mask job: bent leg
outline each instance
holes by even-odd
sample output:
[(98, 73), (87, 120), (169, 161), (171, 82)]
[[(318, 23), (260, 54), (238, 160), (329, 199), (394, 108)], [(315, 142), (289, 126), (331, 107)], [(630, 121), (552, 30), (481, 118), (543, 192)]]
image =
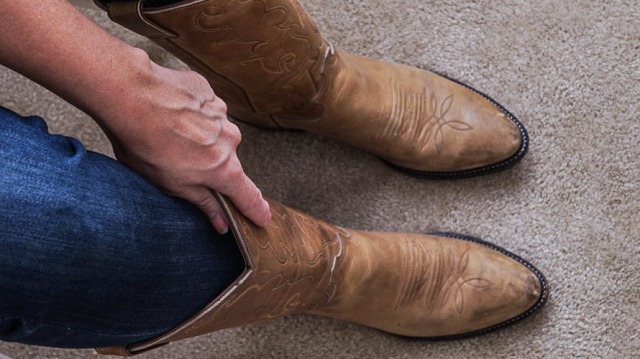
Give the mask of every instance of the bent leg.
[(102, 155), (88, 151), (75, 139), (48, 134), (45, 122), (37, 117), (24, 118), (0, 107), (0, 340), (47, 346), (81, 348), (119, 345), (144, 340), (169, 330), (198, 311), (229, 285), (244, 270), (243, 261), (232, 235), (220, 236), (215, 232), (204, 215), (195, 207), (184, 201), (170, 197), (120, 163)]

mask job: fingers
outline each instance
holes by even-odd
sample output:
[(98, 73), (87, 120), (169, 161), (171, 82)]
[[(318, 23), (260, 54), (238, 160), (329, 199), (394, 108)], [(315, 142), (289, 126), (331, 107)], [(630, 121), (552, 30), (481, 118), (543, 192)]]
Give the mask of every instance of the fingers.
[(226, 233), (229, 228), (229, 222), (214, 195), (214, 190), (226, 195), (245, 216), (257, 225), (264, 226), (270, 221), (269, 206), (255, 185), (245, 174), (237, 157), (236, 150), (241, 138), (239, 128), (228, 121), (226, 104), (214, 92), (203, 76), (191, 71), (177, 71), (153, 65), (154, 74), (145, 91), (141, 91), (133, 105), (122, 113), (116, 112), (114, 117), (135, 118), (136, 121), (118, 121), (119, 126), (108, 127), (118, 158), (169, 194), (180, 197), (194, 204), (205, 213), (213, 227), (220, 233)]
[(204, 187), (193, 187), (188, 190), (183, 192), (180, 196), (194, 204), (206, 214), (214, 228), (219, 234), (226, 234), (229, 229), (228, 221), (220, 204), (210, 190)]
[(218, 158), (220, 162), (215, 165), (217, 174), (211, 177), (212, 183), (208, 184), (209, 188), (216, 190), (225, 195), (233, 202), (237, 209), (258, 226), (264, 226), (268, 224), (271, 218), (271, 215), (268, 204), (257, 187), (245, 174), (235, 151), (241, 140), (241, 133), (237, 126), (225, 119), (220, 132), (220, 139), (225, 143), (226, 153), (223, 157), (218, 153)]
[[(271, 220), (269, 205), (258, 188), (245, 174), (235, 151), (241, 140), (241, 133), (237, 126), (224, 119), (219, 135), (219, 146), (212, 158), (219, 158), (209, 172), (209, 182), (201, 183), (211, 190), (199, 191), (199, 202), (189, 199), (202, 209), (210, 218), (217, 230), (223, 227), (219, 222), (225, 218), (215, 215), (218, 213), (223, 214), (218, 201), (210, 201), (213, 196), (211, 191), (217, 191), (227, 196), (240, 212), (258, 226), (266, 226)], [(214, 202), (217, 207), (213, 207), (209, 202)], [(224, 229), (229, 227), (225, 220)]]
[(242, 213), (258, 226), (265, 226), (271, 221), (271, 214), (268, 202), (263, 197), (261, 191), (245, 175), (241, 183), (235, 189), (226, 195), (231, 199), (238, 209)]
[[(199, 168), (206, 169), (200, 176), (201, 181), (196, 182), (203, 187), (191, 187), (189, 197), (183, 195), (182, 197), (195, 204), (205, 212), (213, 225), (220, 234), (228, 231), (228, 223), (219, 204), (213, 196), (212, 191), (217, 191), (227, 196), (240, 212), (258, 226), (264, 226), (268, 224), (271, 218), (269, 206), (256, 186), (245, 174), (236, 153), (236, 149), (241, 141), (240, 129), (226, 118), (226, 105), (221, 99), (217, 99), (208, 103), (201, 109), (206, 112), (210, 111), (214, 120), (202, 125), (206, 130), (204, 136), (214, 140), (207, 144), (208, 150), (208, 156), (202, 158), (208, 158), (209, 166), (205, 165)], [(200, 143), (207, 143), (201, 139)], [(195, 152), (191, 156), (196, 156)]]
[(227, 175), (223, 184), (217, 187), (218, 191), (225, 195), (233, 202), (237, 209), (258, 226), (265, 226), (271, 221), (271, 213), (267, 201), (263, 198), (262, 194), (255, 184), (249, 179), (243, 171), (237, 156), (233, 155), (229, 160), (227, 168)]

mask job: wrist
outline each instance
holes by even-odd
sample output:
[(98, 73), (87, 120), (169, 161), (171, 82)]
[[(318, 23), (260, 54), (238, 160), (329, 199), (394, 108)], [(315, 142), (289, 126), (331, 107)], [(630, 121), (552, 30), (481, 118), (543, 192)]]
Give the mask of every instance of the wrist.
[(109, 34), (80, 13), (65, 0), (51, 0), (47, 5), (47, 11), (42, 11), (42, 5), (38, 2), (20, 1), (2, 1), (2, 10), (0, 14), (0, 45), (0, 63), (28, 77), (45, 87), (91, 116), (105, 129), (116, 126), (118, 121), (127, 120), (122, 116), (135, 107), (135, 95), (142, 92), (152, 78), (153, 64), (142, 50), (135, 49)]
[(143, 97), (148, 96), (157, 84), (155, 69), (158, 65), (152, 62), (145, 51), (122, 43), (123, 47), (115, 62), (111, 67), (103, 69), (103, 74), (97, 77), (103, 79), (95, 88), (91, 96), (93, 100), (86, 111), (104, 128), (113, 131), (127, 125), (132, 125), (141, 114), (139, 109), (144, 107)]

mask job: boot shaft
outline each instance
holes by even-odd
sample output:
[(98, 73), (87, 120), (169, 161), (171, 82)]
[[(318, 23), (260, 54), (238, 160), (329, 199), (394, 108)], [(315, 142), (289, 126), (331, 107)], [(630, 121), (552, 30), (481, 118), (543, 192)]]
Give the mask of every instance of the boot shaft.
[(323, 74), (323, 69), (332, 50), (329, 44), (322, 38), (316, 25), (295, 0), (221, 0), (193, 1), (156, 9), (144, 9), (140, 0), (111, 3), (108, 8), (110, 17), (124, 26), (149, 37), (206, 77), (216, 92), (227, 103), (230, 116), (266, 127), (277, 127), (277, 118), (314, 120), (323, 117), (323, 106), (314, 101), (326, 86), (326, 78)]
[(226, 213), (230, 226), (245, 261), (245, 271), (232, 284), (204, 309), (182, 324), (165, 334), (148, 341), (121, 348), (98, 348), (99, 353), (129, 356), (141, 353), (171, 342), (224, 329), (262, 322), (292, 314), (312, 311), (333, 301), (339, 290), (334, 274), (342, 258), (349, 232), (268, 199), (273, 219), (266, 228), (256, 227), (222, 196), (218, 195), (218, 199)]

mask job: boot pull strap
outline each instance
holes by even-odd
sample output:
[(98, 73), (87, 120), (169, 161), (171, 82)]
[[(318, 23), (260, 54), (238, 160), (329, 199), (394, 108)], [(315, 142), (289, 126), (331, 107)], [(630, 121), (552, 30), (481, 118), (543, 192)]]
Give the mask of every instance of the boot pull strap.
[(111, 1), (108, 5), (108, 15), (113, 21), (133, 31), (149, 38), (158, 38), (175, 37), (176, 35), (169, 31), (155, 24), (144, 15), (143, 8), (143, 0), (127, 0), (125, 1)]

